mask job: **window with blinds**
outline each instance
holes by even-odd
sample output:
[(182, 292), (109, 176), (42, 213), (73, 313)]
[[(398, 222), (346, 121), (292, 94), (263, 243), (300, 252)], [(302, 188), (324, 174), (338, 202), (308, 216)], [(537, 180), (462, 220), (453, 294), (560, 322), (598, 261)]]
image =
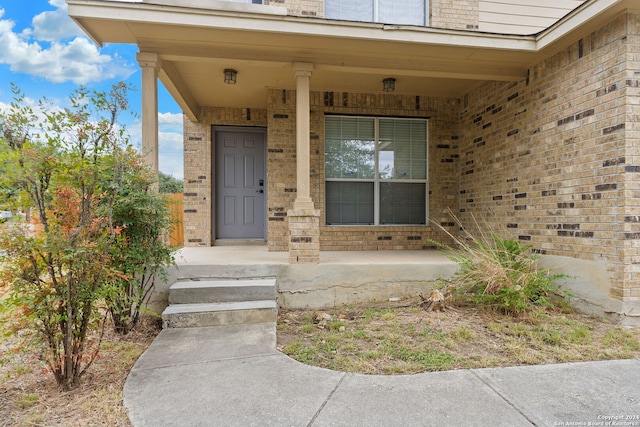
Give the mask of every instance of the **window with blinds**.
[(242, 3), (263, 4), (263, 0), (225, 0), (228, 1)]
[(427, 221), (428, 186), (427, 149), (427, 119), (384, 118), (341, 116), (326, 116), (325, 121), (325, 212), (327, 225), (359, 224), (364, 225), (424, 225)]
[(401, 25), (412, 25), (423, 26), (428, 25), (427, 19), (428, 15), (428, 0), (325, 0), (325, 17), (329, 19), (357, 21), (364, 22), (376, 22)]

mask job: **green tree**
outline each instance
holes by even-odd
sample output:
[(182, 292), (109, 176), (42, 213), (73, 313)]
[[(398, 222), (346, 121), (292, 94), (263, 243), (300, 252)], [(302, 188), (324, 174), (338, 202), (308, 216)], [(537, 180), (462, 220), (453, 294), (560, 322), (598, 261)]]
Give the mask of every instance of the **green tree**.
[(179, 193), (183, 193), (183, 180), (176, 178), (171, 175), (161, 172), (159, 172), (159, 192), (167, 194)]
[(73, 389), (98, 355), (106, 315), (98, 309), (105, 296), (105, 283), (122, 274), (113, 261), (112, 247), (117, 243), (124, 228), (114, 222), (114, 208), (125, 181), (133, 154), (127, 146), (126, 128), (117, 120), (128, 108), (127, 95), (130, 88), (122, 83), (114, 86), (108, 93), (77, 89), (70, 97), (70, 108), (55, 108), (45, 100), (38, 102), (37, 113), (24, 102), (24, 95), (14, 86), (14, 101), (7, 112), (0, 113), (0, 162), (6, 172), (0, 178), (1, 184), (18, 192), (21, 205), (33, 207), (42, 225), (42, 231), (16, 228), (6, 229), (0, 239), (0, 247), (4, 252), (3, 260), (8, 266), (5, 277), (11, 284), (11, 299), (18, 312), (32, 320), (34, 334), (44, 345), (45, 359), (59, 385), (65, 390)]

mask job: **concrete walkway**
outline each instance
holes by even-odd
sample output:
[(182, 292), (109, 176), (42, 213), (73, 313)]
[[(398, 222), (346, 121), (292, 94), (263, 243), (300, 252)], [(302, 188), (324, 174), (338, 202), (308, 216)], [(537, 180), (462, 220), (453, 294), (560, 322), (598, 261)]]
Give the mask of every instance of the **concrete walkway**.
[(490, 369), (463, 370), (400, 376), (374, 376), (337, 372), (298, 363), (275, 349), (275, 327), (272, 323), (201, 328), (163, 330), (133, 368), (125, 385), (124, 400), (133, 426), (475, 426), (526, 426), (611, 425), (640, 426), (640, 360), (596, 362)]

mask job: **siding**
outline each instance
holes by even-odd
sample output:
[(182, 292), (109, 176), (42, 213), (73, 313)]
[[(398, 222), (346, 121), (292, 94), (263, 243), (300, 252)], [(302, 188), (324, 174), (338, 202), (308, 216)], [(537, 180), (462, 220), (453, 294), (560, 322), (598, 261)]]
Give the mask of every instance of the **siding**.
[(582, 0), (479, 0), (479, 31), (487, 32), (526, 35), (537, 33), (549, 27), (561, 18), (585, 2)]
[[(561, 18), (584, 3), (584, 0), (429, 0), (425, 2), (430, 13), (429, 25), (436, 28), (477, 30), (485, 32), (522, 35), (535, 34), (551, 26)], [(286, 7), (290, 16), (325, 17), (324, 0), (262, 0), (263, 4)], [(236, 2), (251, 3), (253, 0), (227, 0)], [(402, 4), (403, 0), (396, 0), (395, 5)], [(352, 1), (342, 1), (347, 4), (356, 2)]]

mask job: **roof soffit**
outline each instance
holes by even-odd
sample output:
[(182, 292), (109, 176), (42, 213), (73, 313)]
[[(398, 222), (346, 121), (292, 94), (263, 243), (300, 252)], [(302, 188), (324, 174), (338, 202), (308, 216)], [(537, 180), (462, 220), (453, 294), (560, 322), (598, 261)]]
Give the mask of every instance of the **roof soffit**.
[[(67, 0), (71, 17), (98, 43), (129, 43), (138, 45), (140, 50), (158, 53), (170, 69), (159, 76), (182, 107), (194, 112), (200, 105), (231, 105), (253, 107), (264, 107), (266, 87), (294, 88), (291, 63), (298, 61), (315, 63), (316, 69), (311, 80), (313, 90), (380, 91), (381, 77), (395, 76), (403, 79), (397, 83), (397, 93), (404, 93), (459, 97), (475, 82), (482, 80), (519, 80), (525, 77), (527, 67), (561, 47), (568, 34), (575, 39), (587, 25), (597, 27), (603, 16), (622, 12), (632, 0), (591, 0), (549, 29), (535, 36), (515, 36), (439, 29), (292, 17), (276, 13), (268, 14), (153, 4), (149, 1), (170, 3), (175, 0), (148, 0), (143, 3), (97, 0)], [(241, 84), (235, 85), (234, 91), (211, 78), (227, 67), (238, 67), (246, 94), (239, 93)], [(208, 93), (202, 86), (211, 86)], [(200, 4), (199, 0), (188, 0), (193, 3)], [(218, 5), (229, 2), (212, 2)]]

